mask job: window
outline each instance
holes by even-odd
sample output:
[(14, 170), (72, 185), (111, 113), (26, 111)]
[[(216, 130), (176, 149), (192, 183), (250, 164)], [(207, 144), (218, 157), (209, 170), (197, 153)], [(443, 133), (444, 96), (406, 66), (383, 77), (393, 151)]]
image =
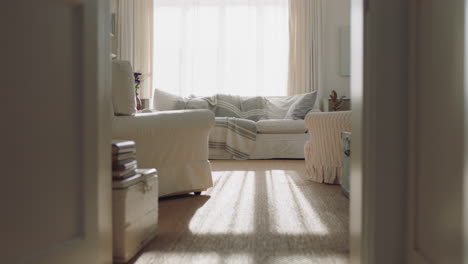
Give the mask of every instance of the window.
[(154, 0), (154, 56), (153, 60), (154, 72), (154, 87), (169, 92), (185, 96), (192, 94), (199, 95), (211, 95), (216, 93), (235, 94), (244, 96), (261, 95), (286, 95), (287, 91), (288, 61), (288, 0)]

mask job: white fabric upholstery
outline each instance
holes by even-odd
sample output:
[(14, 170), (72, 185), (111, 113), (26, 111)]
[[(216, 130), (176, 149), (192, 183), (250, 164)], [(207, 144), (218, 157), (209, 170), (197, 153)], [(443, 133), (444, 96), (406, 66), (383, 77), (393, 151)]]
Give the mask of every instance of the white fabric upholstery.
[(185, 98), (158, 89), (154, 89), (153, 106), (153, 108), (160, 111), (181, 110), (185, 105)]
[[(286, 116), (289, 111), (293, 111), (295, 109), (291, 109), (296, 102), (308, 94), (298, 94), (290, 96), (266, 96), (267, 101), (266, 106), (266, 115), (264, 119), (282, 119), (287, 118)], [(318, 100), (314, 100), (312, 111), (319, 111), (320, 104), (319, 106)]]
[(286, 114), (285, 119), (293, 119), (297, 120), (301, 119), (303, 120), (309, 111), (311, 111), (314, 107), (316, 100), (317, 96), (317, 92), (315, 90), (314, 92), (302, 94), (300, 96), (296, 101), (290, 108)]
[(258, 134), (257, 139), (257, 144), (255, 150), (252, 152), (251, 159), (270, 159), (277, 158), (300, 159), (304, 159), (304, 145), (308, 137), (308, 133), (299, 133), (297, 134)]
[(210, 130), (214, 124), (214, 116), (212, 112), (207, 110), (182, 110), (180, 111), (169, 111), (150, 113), (141, 113), (134, 116), (115, 116), (113, 120), (113, 138), (134, 140), (136, 144), (138, 166), (144, 168), (157, 168), (159, 177), (159, 195), (164, 196), (202, 190), (212, 187), (211, 168), (208, 158), (208, 139)]
[(312, 112), (307, 115), (305, 120), (309, 133), (310, 137), (304, 148), (307, 171), (310, 179), (317, 182), (335, 184), (341, 183), (343, 155), (342, 152), (343, 147), (341, 137), (341, 131), (351, 131), (351, 111), (344, 111), (342, 112), (323, 112), (325, 113)]
[(136, 113), (136, 103), (135, 96), (134, 79), (132, 67), (128, 61), (113, 60), (112, 65), (112, 98), (114, 113), (122, 115), (131, 115)]
[[(264, 107), (267, 113), (264, 119), (257, 121), (255, 125), (257, 133), (257, 139), (250, 148), (251, 142), (243, 141), (238, 141), (238, 137), (228, 137), (232, 140), (238, 142), (237, 146), (246, 146), (242, 152), (249, 153), (250, 159), (289, 158), (304, 158), (304, 145), (308, 138), (305, 134), (307, 131), (304, 120), (284, 119), (286, 113), (290, 110), (291, 106), (304, 96), (303, 94), (292, 96), (267, 96), (265, 101), (267, 101)], [(178, 96), (155, 88), (153, 106), (157, 110), (164, 111), (180, 109), (197, 108), (209, 108), (208, 102), (209, 100), (213, 108), (212, 97), (203, 98), (191, 96), (187, 98)], [(210, 138), (210, 159), (232, 159), (233, 155), (228, 152), (218, 149), (225, 147), (225, 144), (215, 144), (211, 143), (226, 143), (228, 136), (224, 132), (229, 126), (220, 127), (211, 130)], [(221, 129), (223, 133), (218, 133)]]
[(265, 134), (282, 134), (305, 133), (307, 130), (304, 120), (281, 119), (271, 119), (269, 120), (261, 120), (257, 122), (257, 129), (258, 133)]
[[(178, 110), (187, 109), (210, 109), (208, 102), (209, 100), (212, 104), (216, 103), (215, 96), (211, 97), (201, 97), (193, 95), (188, 97), (184, 97), (158, 89), (154, 89), (153, 108), (160, 111)], [(265, 116), (261, 119), (284, 119), (289, 111), (293, 111), (292, 106), (309, 94), (299, 94), (291, 96), (266, 96), (264, 102), (264, 106)], [(254, 97), (242, 97), (243, 102), (250, 99), (254, 99)], [(318, 105), (315, 101), (313, 104), (313, 109), (318, 109)]]
[(300, 96), (301, 95), (297, 95), (295, 96), (270, 96), (266, 97), (267, 99), (266, 109), (267, 113), (266, 119), (283, 119), (286, 115), (290, 108), (297, 100)]
[[(277, 158), (298, 159), (304, 159), (304, 145), (308, 138), (308, 133), (300, 133), (298, 134), (258, 134), (255, 148), (251, 154), (250, 159), (273, 159)], [(233, 159), (233, 156), (225, 150), (210, 148), (210, 159)]]

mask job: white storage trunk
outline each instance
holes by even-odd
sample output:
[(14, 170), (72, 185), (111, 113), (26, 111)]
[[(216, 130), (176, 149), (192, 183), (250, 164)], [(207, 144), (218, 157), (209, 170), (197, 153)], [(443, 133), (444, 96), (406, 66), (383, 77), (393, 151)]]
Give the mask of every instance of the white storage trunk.
[(140, 169), (135, 176), (125, 180), (113, 182), (113, 257), (115, 262), (121, 263), (126, 262), (132, 258), (135, 254), (154, 238), (156, 233), (158, 217), (158, 178), (155, 169)]

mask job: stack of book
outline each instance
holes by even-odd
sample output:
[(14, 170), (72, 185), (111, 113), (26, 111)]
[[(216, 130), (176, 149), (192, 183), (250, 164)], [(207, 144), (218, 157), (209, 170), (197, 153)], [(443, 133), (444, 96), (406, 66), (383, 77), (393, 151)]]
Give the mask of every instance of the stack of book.
[(112, 140), (112, 175), (114, 180), (125, 179), (136, 175), (137, 164), (136, 157), (136, 149), (134, 141), (124, 140)]

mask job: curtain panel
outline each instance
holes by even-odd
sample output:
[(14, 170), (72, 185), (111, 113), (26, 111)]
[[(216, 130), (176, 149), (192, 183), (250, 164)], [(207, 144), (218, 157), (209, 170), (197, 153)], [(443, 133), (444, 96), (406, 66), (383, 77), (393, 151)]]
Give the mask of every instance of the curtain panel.
[(153, 55), (153, 0), (118, 0), (116, 20), (117, 28), (116, 36), (117, 40), (117, 59), (129, 61), (136, 72), (141, 72), (143, 77), (143, 81), (140, 87), (140, 97), (143, 99), (151, 99), (153, 90), (153, 65), (152, 61)]
[(288, 88), (288, 94), (291, 95), (316, 91), (320, 99), (321, 91), (323, 75), (323, 63), (322, 59), (323, 55), (324, 27), (324, 20), (325, 4), (324, 0), (289, 0), (289, 55)]

